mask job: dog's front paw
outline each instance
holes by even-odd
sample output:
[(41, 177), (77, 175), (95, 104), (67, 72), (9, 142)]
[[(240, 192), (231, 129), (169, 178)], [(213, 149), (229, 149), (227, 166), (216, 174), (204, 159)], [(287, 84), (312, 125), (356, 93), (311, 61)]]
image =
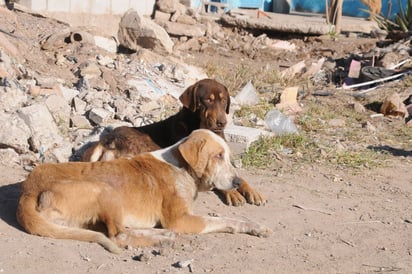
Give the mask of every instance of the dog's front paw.
[(264, 196), (259, 192), (255, 190), (246, 182), (242, 179), (241, 183), (238, 189), (236, 190), (239, 192), (245, 197), (246, 201), (250, 204), (257, 205), (257, 206), (264, 205), (266, 202), (266, 200)]
[(230, 190), (226, 190), (222, 191), (225, 197), (226, 203), (227, 205), (234, 206), (240, 206), (245, 204), (246, 200), (236, 189), (232, 189)]

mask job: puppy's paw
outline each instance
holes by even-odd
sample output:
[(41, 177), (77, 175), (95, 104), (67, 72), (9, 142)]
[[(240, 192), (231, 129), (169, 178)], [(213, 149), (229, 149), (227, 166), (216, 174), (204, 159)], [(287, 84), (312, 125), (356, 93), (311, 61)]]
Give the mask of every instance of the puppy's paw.
[(264, 196), (259, 192), (255, 190), (243, 179), (241, 179), (241, 182), (239, 187), (237, 190), (240, 194), (244, 196), (246, 200), (249, 204), (258, 205), (256, 206), (264, 205), (266, 202), (266, 200)]
[(257, 191), (250, 189), (249, 191), (243, 192), (242, 191), (242, 195), (246, 198), (246, 200), (249, 204), (258, 205), (256, 206), (264, 205), (266, 202), (266, 200), (262, 194)]
[(245, 204), (246, 200), (236, 189), (232, 189), (230, 190), (222, 190), (223, 195), (224, 194), (226, 202), (227, 205), (232, 206), (240, 206)]

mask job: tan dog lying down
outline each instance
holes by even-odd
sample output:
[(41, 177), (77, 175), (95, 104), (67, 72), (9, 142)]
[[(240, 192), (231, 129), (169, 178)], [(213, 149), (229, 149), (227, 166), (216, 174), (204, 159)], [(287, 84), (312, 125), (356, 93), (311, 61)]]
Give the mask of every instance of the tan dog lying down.
[[(258, 236), (268, 236), (270, 230), (258, 224), (250, 222), (218, 217), (201, 217), (192, 214), (192, 205), (198, 191), (206, 191), (214, 188), (227, 190), (238, 186), (239, 180), (229, 159), (229, 148), (222, 138), (208, 130), (201, 129), (193, 132), (187, 138), (172, 146), (164, 149), (142, 154), (130, 159), (120, 159), (104, 162), (76, 162), (56, 164), (44, 164), (35, 168), (22, 185), (22, 190), (17, 211), (17, 220), (29, 233), (49, 237), (93, 242), (97, 242), (112, 252), (120, 252), (119, 246), (131, 245), (144, 246), (172, 240), (175, 232), (182, 233), (199, 233), (218, 232), (245, 233)], [(108, 238), (102, 233), (86, 228), (100, 222), (106, 225)], [(149, 229), (159, 225), (167, 230)]]

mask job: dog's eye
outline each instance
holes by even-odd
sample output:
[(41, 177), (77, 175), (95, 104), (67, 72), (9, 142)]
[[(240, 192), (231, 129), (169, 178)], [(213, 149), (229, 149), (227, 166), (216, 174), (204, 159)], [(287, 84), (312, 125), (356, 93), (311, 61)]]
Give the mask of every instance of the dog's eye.
[(222, 160), (224, 158), (223, 153), (220, 153), (216, 155), (216, 158), (220, 160)]

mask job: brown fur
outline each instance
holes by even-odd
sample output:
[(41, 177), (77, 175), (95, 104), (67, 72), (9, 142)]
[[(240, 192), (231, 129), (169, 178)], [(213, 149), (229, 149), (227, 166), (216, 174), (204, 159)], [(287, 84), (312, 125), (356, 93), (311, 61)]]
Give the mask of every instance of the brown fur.
[[(196, 130), (188, 138), (175, 145), (162, 150), (141, 154), (131, 159), (119, 159), (110, 161), (79, 163), (44, 164), (35, 168), (22, 184), (17, 213), (17, 221), (31, 234), (56, 238), (95, 242), (100, 244), (112, 252), (120, 252), (119, 246), (130, 245), (143, 246), (173, 240), (174, 235), (171, 231), (181, 233), (200, 233), (217, 232), (246, 233), (258, 236), (267, 236), (270, 230), (258, 224), (219, 217), (201, 217), (192, 214), (192, 204), (199, 191), (205, 191), (213, 188), (226, 189), (236, 187), (239, 181), (230, 163), (228, 146), (221, 138), (207, 130)], [(108, 238), (103, 233), (86, 229), (99, 222), (105, 223)], [(167, 230), (149, 229), (159, 225)]]
[[(103, 161), (126, 157), (129, 158), (139, 154), (139, 153), (152, 151), (172, 145), (181, 139), (189, 135), (193, 130), (201, 128), (209, 129), (224, 138), (223, 131), (227, 123), (226, 113), (229, 114), (230, 102), (230, 96), (226, 87), (215, 80), (209, 79), (203, 79), (194, 84), (186, 89), (180, 97), (183, 107), (178, 113), (165, 120), (152, 124), (141, 127), (119, 127), (115, 129), (85, 151), (82, 157), (82, 161)], [(227, 204), (236, 206), (244, 204), (246, 201), (252, 204), (260, 205), (265, 203), (265, 198), (258, 192), (253, 189), (247, 182), (242, 179), (238, 189), (220, 191), (225, 198)]]

